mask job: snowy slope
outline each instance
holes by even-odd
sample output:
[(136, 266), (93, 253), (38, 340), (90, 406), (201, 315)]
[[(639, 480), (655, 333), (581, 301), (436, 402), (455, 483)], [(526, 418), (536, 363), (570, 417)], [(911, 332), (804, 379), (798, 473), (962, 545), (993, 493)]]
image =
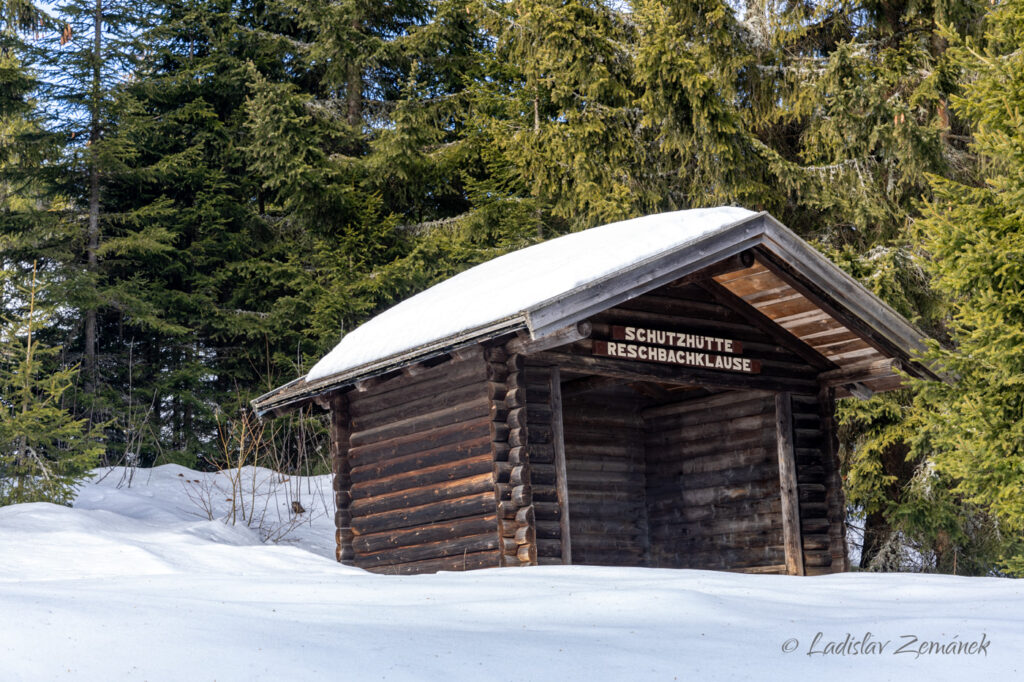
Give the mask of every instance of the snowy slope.
[(563, 236), (507, 254), (467, 270), (396, 305), (346, 335), (338, 345), (310, 369), (306, 379), (312, 381), (399, 354), (410, 349), (515, 316), (542, 302), (561, 296), (579, 286), (701, 238), (754, 215), (752, 211), (734, 206), (663, 213), (615, 223)]
[[(215, 476), (169, 466), (137, 473), (131, 488), (119, 487), (120, 469), (84, 488), (74, 510), (41, 503), (0, 508), (0, 680), (517, 680), (870, 680), (908, 679), (959, 680), (1024, 678), (1024, 582), (913, 575), (848, 574), (810, 579), (691, 571), (573, 567), (503, 569), (409, 577), (379, 576), (336, 564), (328, 555), (333, 537), (324, 507), (327, 479), (279, 481), (263, 470), (245, 472), (266, 495), (265, 509), (284, 511), (297, 496), (312, 518), (285, 535), (294, 545), (260, 543), (261, 531), (208, 519), (195, 489), (214, 490)], [(905, 635), (945, 642), (985, 638), (987, 655), (895, 655)], [(891, 641), (881, 654), (809, 654), (847, 636), (861, 640), (868, 631), (875, 642)], [(214, 511), (219, 517), (228, 507), (225, 494)]]

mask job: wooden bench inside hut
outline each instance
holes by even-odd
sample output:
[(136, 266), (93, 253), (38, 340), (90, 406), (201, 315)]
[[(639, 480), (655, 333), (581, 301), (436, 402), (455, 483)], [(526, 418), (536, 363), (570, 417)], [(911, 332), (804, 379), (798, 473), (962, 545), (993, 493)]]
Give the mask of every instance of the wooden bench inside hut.
[(837, 572), (847, 569), (844, 504), (836, 448), (834, 414), (836, 398), (865, 397), (900, 386), (906, 375), (935, 378), (914, 356), (924, 334), (770, 216), (732, 207), (674, 212), (608, 225), (522, 249), (466, 271), (388, 310), (348, 335), (306, 375), (255, 400), (258, 413), (273, 416), (311, 403), (331, 412), (338, 560), (376, 572), (409, 573), (545, 564), (582, 564), (714, 569), (797, 574)]

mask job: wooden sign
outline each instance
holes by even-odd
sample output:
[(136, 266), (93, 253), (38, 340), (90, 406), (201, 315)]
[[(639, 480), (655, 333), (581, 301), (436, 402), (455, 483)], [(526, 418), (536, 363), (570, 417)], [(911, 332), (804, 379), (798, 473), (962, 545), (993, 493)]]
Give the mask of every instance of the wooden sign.
[(740, 341), (715, 337), (626, 326), (613, 326), (611, 330), (612, 341), (594, 340), (592, 347), (594, 355), (613, 358), (670, 364), (704, 369), (728, 371), (756, 374), (761, 372), (761, 363), (757, 360), (738, 356), (743, 347)]
[(678, 347), (696, 350), (741, 354), (744, 349), (740, 341), (707, 336), (635, 327), (612, 325), (611, 330), (612, 339), (643, 343), (659, 346)]

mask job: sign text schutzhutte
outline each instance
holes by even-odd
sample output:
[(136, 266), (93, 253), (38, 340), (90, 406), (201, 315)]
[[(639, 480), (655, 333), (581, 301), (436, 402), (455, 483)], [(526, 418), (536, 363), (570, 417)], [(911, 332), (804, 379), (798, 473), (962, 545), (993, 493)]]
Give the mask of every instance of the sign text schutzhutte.
[[(693, 334), (624, 326), (611, 326), (612, 341), (594, 340), (593, 353), (598, 356), (671, 364), (706, 369), (732, 371), (747, 373), (760, 373), (760, 361), (737, 356), (743, 349), (741, 341)], [(735, 355), (721, 355), (717, 353), (731, 353)]]

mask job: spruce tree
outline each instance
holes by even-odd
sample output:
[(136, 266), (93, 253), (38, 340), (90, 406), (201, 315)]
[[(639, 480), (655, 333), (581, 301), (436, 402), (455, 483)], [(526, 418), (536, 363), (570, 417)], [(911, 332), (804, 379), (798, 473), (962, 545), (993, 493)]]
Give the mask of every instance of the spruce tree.
[(58, 348), (44, 346), (39, 340), (39, 332), (49, 324), (55, 303), (45, 298), (45, 291), (33, 266), (30, 281), (21, 283), (15, 271), (0, 270), (0, 307), (4, 312), (0, 329), (0, 505), (16, 503), (46, 501), (70, 505), (76, 486), (98, 462), (104, 449), (101, 429), (75, 417), (67, 410), (66, 394), (74, 382), (77, 368), (61, 365)]
[(972, 151), (979, 156), (979, 171), (973, 183), (932, 177), (935, 195), (917, 229), (930, 256), (926, 263), (936, 288), (952, 303), (951, 333), (956, 347), (949, 349), (934, 348), (932, 356), (954, 381), (926, 384), (919, 399), (920, 417), (924, 426), (916, 439), (917, 448), (933, 452), (940, 471), (956, 480), (956, 491), (995, 516), (1001, 534), (1003, 566), (1018, 574), (1024, 572), (1024, 320), (1024, 134), (1024, 54), (1020, 49), (1024, 36), (1024, 6), (1013, 1), (992, 7), (982, 41), (961, 40), (955, 49), (956, 63), (966, 77), (963, 94), (953, 99), (954, 109), (973, 129)]

